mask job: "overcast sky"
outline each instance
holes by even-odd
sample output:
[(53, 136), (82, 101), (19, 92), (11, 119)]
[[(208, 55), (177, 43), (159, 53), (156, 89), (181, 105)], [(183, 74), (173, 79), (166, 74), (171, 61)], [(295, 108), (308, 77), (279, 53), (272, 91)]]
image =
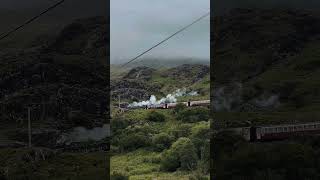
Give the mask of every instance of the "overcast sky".
[[(111, 12), (111, 30), (111, 62), (113, 63), (132, 58), (143, 51), (149, 48), (186, 25), (190, 23), (201, 16), (210, 11), (210, 0), (110, 0), (111, 4), (110, 8)], [(155, 49), (143, 57), (141, 58), (152, 57), (165, 58), (188, 57), (206, 59), (209, 61), (210, 53), (209, 41), (210, 37), (210, 25), (209, 16), (200, 22)]]

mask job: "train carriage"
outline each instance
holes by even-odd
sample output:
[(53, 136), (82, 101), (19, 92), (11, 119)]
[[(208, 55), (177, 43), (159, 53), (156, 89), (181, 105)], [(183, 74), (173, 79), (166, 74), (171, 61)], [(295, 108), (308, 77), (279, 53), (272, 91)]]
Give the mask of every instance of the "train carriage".
[(311, 135), (320, 134), (320, 122), (313, 122), (315, 123), (295, 124), (282, 125), (270, 126), (266, 126), (250, 127), (250, 141), (264, 141), (277, 140), (281, 140), (289, 138), (295, 136)]
[(210, 104), (210, 100), (202, 100), (200, 101), (192, 101), (190, 102), (190, 106), (209, 106)]

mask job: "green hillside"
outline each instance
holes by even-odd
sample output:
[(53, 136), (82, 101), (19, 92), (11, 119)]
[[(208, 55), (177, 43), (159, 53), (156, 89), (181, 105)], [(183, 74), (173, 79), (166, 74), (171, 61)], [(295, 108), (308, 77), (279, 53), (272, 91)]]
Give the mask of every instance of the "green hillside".
[(151, 110), (139, 109), (119, 112), (117, 106), (119, 94), (122, 102), (144, 101), (149, 99), (151, 95), (156, 95), (157, 99), (164, 97), (168, 94), (184, 88), (188, 91), (194, 91), (198, 92), (198, 96), (182, 96), (177, 98), (178, 101), (209, 99), (210, 85), (209, 66), (201, 64), (182, 64), (172, 67), (165, 66), (160, 68), (145, 66), (141, 66), (124, 69), (116, 67), (110, 70), (115, 74), (112, 78), (111, 84), (113, 105), (111, 128), (112, 126), (111, 157), (111, 177), (115, 179), (120, 177), (132, 180), (157, 178), (162, 179), (209, 179), (209, 139), (210, 135), (209, 116), (209, 109), (205, 107), (195, 108), (178, 108), (171, 110)]
[(158, 69), (152, 68), (145, 66), (141, 66), (129, 69), (123, 69), (116, 66), (111, 66), (111, 94), (113, 102), (118, 102), (118, 96), (121, 96), (122, 101), (127, 102), (139, 101), (148, 100), (151, 95), (156, 95), (159, 99), (166, 96), (168, 94), (175, 92), (176, 90), (185, 88), (189, 91), (198, 91), (198, 96), (179, 97), (181, 101), (187, 98), (195, 100), (209, 99), (210, 85), (209, 66), (205, 65), (197, 64), (184, 64), (171, 68), (162, 68)]
[[(212, 127), (219, 129), (223, 128), (278, 124), (287, 124), (320, 121), (320, 91), (319, 87), (320, 79), (319, 73), (320, 67), (320, 16), (316, 13), (300, 10), (276, 9), (234, 9), (224, 15), (213, 18), (214, 30), (213, 39), (214, 55), (211, 74), (214, 89), (211, 93), (214, 105), (213, 122)], [(211, 142), (211, 165), (212, 169), (211, 174), (215, 179), (227, 180), (234, 179), (250, 179), (283, 180), (294, 179), (299, 180), (319, 179), (319, 136), (294, 136), (283, 141), (259, 142), (248, 142), (241, 136), (225, 128), (225, 131), (215, 132)]]
[[(212, 69), (211, 75), (214, 84), (212, 94), (213, 98), (220, 100), (227, 99), (227, 103), (228, 107), (216, 109), (216, 113), (225, 112), (238, 112), (245, 115), (254, 111), (257, 114), (271, 113), (282, 114), (285, 116), (278, 118), (279, 123), (283, 119), (288, 119), (288, 115), (292, 117), (292, 121), (296, 121), (294, 113), (298, 112), (311, 113), (305, 117), (310, 117), (313, 112), (319, 111), (320, 103), (319, 75), (320, 65), (319, 51), (320, 43), (320, 18), (317, 14), (306, 11), (273, 9), (269, 10), (235, 9), (223, 16), (217, 16), (213, 19), (215, 25), (213, 37), (214, 53), (214, 60), (211, 61)], [(320, 118), (314, 117), (303, 121), (312, 121)], [(265, 118), (265, 124), (272, 122)]]

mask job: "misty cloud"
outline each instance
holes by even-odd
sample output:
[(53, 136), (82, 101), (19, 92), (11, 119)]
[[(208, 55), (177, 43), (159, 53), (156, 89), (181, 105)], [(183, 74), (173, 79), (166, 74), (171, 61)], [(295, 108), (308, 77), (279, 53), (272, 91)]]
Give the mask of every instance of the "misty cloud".
[[(190, 23), (210, 10), (210, 0), (161, 0), (163, 1), (155, 0), (111, 0), (111, 60), (113, 63), (120, 60), (126, 60), (135, 56), (139, 53), (149, 48), (173, 33), (182, 27)], [(207, 18), (170, 40), (166, 43), (158, 47), (145, 56), (143, 57), (162, 57), (166, 58), (183, 57), (191, 57), (205, 59), (209, 60), (210, 46), (209, 48), (210, 30), (210, 25), (209, 16)]]

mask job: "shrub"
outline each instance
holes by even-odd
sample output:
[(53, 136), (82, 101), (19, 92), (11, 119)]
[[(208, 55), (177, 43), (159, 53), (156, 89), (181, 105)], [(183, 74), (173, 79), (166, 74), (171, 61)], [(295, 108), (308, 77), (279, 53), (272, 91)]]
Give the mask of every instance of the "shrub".
[(186, 109), (178, 113), (177, 118), (177, 120), (181, 120), (179, 121), (194, 123), (194, 122), (207, 121), (209, 120), (209, 109), (201, 107), (196, 107), (194, 108)]
[[(192, 128), (190, 137), (192, 141), (197, 149), (197, 151), (200, 156), (203, 156), (206, 155), (202, 153), (210, 154), (208, 149), (204, 149), (209, 147), (210, 136), (211, 134), (210, 126), (209, 122), (201, 122), (201, 123), (193, 127)], [(208, 152), (202, 152), (204, 151), (208, 151)]]
[(151, 134), (155, 133), (154, 132), (152, 128), (150, 126), (146, 125), (142, 125), (142, 126), (129, 127), (124, 130), (120, 135), (116, 137), (117, 141), (116, 140), (116, 145), (118, 145), (121, 151), (127, 151), (134, 150), (138, 148), (147, 147), (151, 145)]
[(155, 122), (164, 122), (165, 120), (165, 116), (163, 114), (156, 111), (152, 111), (148, 114), (147, 119), (148, 121)]
[(160, 163), (161, 169), (167, 171), (175, 171), (179, 168), (181, 168), (181, 170), (191, 170), (195, 168), (197, 164), (197, 159), (196, 150), (191, 140), (187, 138), (179, 138), (170, 148), (170, 149), (164, 152)]
[(188, 137), (191, 133), (191, 129), (193, 125), (191, 124), (181, 124), (174, 126), (170, 127), (170, 129), (168, 129), (168, 133), (173, 136), (177, 139), (181, 137)]
[(173, 137), (165, 133), (161, 133), (156, 135), (152, 138), (152, 143), (154, 148), (155, 148), (156, 151), (163, 151), (165, 149), (169, 148), (173, 139)]
[(111, 120), (111, 124), (110, 126), (113, 134), (117, 134), (120, 131), (126, 128), (130, 125), (130, 122), (122, 117), (121, 116), (117, 116), (112, 119)]

